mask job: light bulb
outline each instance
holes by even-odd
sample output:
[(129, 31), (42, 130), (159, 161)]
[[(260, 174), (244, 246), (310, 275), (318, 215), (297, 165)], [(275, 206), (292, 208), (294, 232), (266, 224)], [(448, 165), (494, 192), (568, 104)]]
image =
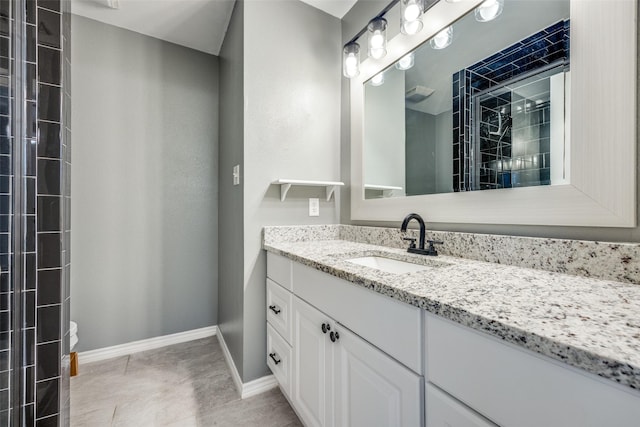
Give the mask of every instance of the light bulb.
[(408, 5), (407, 6), (404, 12), (404, 19), (407, 21), (414, 21), (419, 17), (421, 12), (420, 8), (417, 4), (413, 3)]
[(492, 20), (498, 17), (502, 12), (504, 0), (486, 0), (478, 6), (475, 11), (475, 17), (477, 21), (482, 22), (487, 22)]
[(368, 54), (371, 58), (380, 59), (386, 55), (386, 48), (387, 42), (386, 35), (387, 23), (386, 19), (378, 17), (370, 21), (367, 28), (368, 32)]
[(422, 21), (418, 20), (416, 21), (404, 22), (401, 30), (402, 30), (403, 33), (408, 35), (412, 35), (416, 34), (422, 29), (423, 25)]
[(452, 42), (452, 38), (453, 28), (450, 26), (437, 33), (430, 41), (431, 48), (438, 50), (443, 49), (449, 46)]
[(401, 0), (401, 33), (411, 35), (418, 33), (423, 27), (421, 16), (423, 12), (423, 0)]
[(383, 73), (379, 73), (372, 78), (371, 81), (372, 86), (379, 86), (383, 84), (384, 82), (384, 75)]
[(359, 66), (360, 62), (359, 53), (360, 47), (357, 43), (353, 42), (344, 46), (343, 53), (343, 75), (348, 78), (352, 78), (359, 75)]
[(400, 70), (407, 70), (413, 67), (415, 62), (415, 56), (413, 52), (412, 52), (407, 55), (401, 58), (396, 64), (396, 68)]
[(382, 34), (378, 33), (375, 34), (371, 36), (370, 44), (371, 48), (380, 48), (383, 46), (384, 42), (384, 38)]

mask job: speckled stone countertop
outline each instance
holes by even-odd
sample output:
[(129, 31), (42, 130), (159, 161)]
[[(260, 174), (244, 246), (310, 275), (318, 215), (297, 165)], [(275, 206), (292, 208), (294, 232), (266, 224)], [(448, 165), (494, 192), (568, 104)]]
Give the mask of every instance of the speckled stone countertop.
[[(343, 240), (312, 240), (291, 242), (265, 238), (263, 246), (267, 251), (287, 257), (295, 261), (435, 314), (624, 385), (640, 391), (640, 285), (575, 276), (553, 272), (445, 256), (431, 257), (410, 254), (401, 249)], [(377, 255), (433, 266), (427, 270), (402, 274), (393, 274), (348, 262), (348, 258)]]

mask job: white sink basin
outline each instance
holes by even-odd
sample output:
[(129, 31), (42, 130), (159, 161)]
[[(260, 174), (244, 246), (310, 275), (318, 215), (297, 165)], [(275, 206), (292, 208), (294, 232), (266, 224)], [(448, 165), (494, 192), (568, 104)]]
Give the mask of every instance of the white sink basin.
[(416, 264), (384, 257), (376, 256), (366, 256), (357, 258), (347, 259), (346, 261), (356, 264), (376, 269), (390, 273), (398, 274), (415, 272), (429, 269), (434, 266)]

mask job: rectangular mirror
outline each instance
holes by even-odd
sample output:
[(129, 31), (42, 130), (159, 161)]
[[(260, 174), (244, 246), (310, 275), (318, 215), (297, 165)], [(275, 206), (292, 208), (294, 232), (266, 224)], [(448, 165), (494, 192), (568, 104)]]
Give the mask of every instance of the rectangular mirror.
[[(389, 43), (387, 56), (380, 60), (363, 60), (361, 76), (351, 80), (352, 128), (352, 219), (397, 220), (405, 213), (422, 209), (429, 221), (522, 224), (635, 226), (635, 165), (636, 5), (633, 0), (583, 2), (579, 0), (498, 0), (489, 2), (472, 1), (452, 2), (440, 1), (422, 16), (426, 26), (417, 36), (397, 35)], [(490, 3), (496, 7), (490, 20), (482, 7)], [(589, 167), (599, 178), (586, 178)], [(624, 181), (607, 178), (613, 172)], [(624, 107), (615, 101), (622, 94)], [(613, 154), (604, 147), (616, 145)], [(604, 124), (605, 115), (615, 122)], [(614, 109), (604, 112), (602, 104)]]
[(539, 0), (508, 2), (498, 16), (487, 22), (479, 22), (473, 10), (431, 39), (367, 81), (364, 93), (364, 168), (365, 198), (394, 197), (567, 183), (569, 141), (565, 139), (565, 127), (570, 120), (565, 90), (569, 85), (569, 0), (549, 0), (541, 8)]

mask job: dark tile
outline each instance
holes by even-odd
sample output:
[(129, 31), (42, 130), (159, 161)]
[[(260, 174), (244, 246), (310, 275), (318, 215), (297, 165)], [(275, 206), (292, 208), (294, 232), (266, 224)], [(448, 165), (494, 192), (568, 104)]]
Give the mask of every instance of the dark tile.
[(61, 313), (61, 304), (43, 307), (39, 307), (37, 310), (38, 320), (36, 328), (37, 332), (37, 343), (43, 343), (61, 339), (60, 331)]
[(36, 178), (26, 177), (25, 180), (25, 193), (26, 215), (35, 215), (36, 211)]
[[(46, 417), (57, 413), (59, 409), (58, 394), (58, 380), (56, 379), (41, 382), (36, 385), (36, 418)], [(57, 418), (53, 425), (57, 426)], [(37, 424), (38, 426), (42, 425), (43, 426), (47, 424)]]
[(35, 404), (31, 404), (25, 405), (24, 404), (22, 408), (23, 412), (22, 418), (23, 416), (23, 424), (26, 426), (33, 426), (35, 422)]
[(27, 23), (35, 25), (36, 23), (36, 16), (37, 10), (36, 12), (37, 7), (36, 0), (27, 0), (26, 3), (26, 19)]
[(61, 48), (61, 14), (42, 9), (38, 9), (38, 14), (37, 18), (38, 22), (38, 44), (56, 48)]
[(56, 269), (54, 270), (41, 270), (37, 272), (38, 282), (37, 302), (38, 306), (54, 304), (59, 304), (61, 301), (61, 281), (62, 269)]
[(6, 389), (4, 390), (0, 390), (0, 410), (5, 410), (10, 408), (8, 408), (9, 396), (9, 391), (10, 390)]
[(61, 10), (61, 0), (37, 0), (37, 6), (42, 8), (51, 9), (49, 10), (60, 12)]
[(37, 138), (32, 139), (28, 140), (24, 147), (25, 147), (24, 153), (25, 159), (24, 158), (25, 168), (25, 175), (29, 177), (35, 177), (37, 172), (36, 168), (37, 160)]
[(38, 49), (38, 78), (40, 83), (46, 83), (60, 85), (61, 83), (61, 73), (62, 69), (61, 56), (61, 51), (41, 46)]
[(10, 351), (6, 350), (7, 351), (0, 351), (0, 370), (9, 370), (10, 368)]
[(36, 48), (37, 44), (36, 31), (36, 25), (26, 25), (26, 60), (29, 62), (36, 63), (36, 52), (37, 52)]
[(9, 371), (2, 371), (4, 372), (0, 372), (0, 389), (7, 389), (9, 386)]
[(23, 307), (23, 322), (25, 328), (34, 328), (36, 323), (36, 292), (37, 291), (33, 290), (23, 292), (23, 301), (22, 299)]
[(23, 366), (29, 366), (35, 364), (35, 347), (36, 343), (35, 336), (35, 329), (32, 328), (30, 329), (23, 330)]
[(61, 154), (61, 129), (60, 124), (39, 121), (38, 124), (38, 149), (37, 153), (38, 157), (55, 158), (60, 158)]
[(26, 66), (26, 96), (28, 100), (35, 101), (37, 92), (37, 79), (36, 66), (35, 64), (27, 63)]
[(11, 160), (10, 156), (6, 155), (0, 155), (0, 175), (11, 175), (12, 173), (12, 167)]
[(37, 204), (38, 208), (37, 219), (37, 228), (38, 232), (51, 231), (62, 231), (61, 216), (61, 197), (57, 196), (38, 196), (38, 200)]
[[(11, 154), (11, 138), (5, 135), (0, 137), (0, 154)], [(4, 127), (4, 133), (7, 133), (6, 131), (8, 126), (8, 119), (4, 117), (0, 117), (0, 127)], [(0, 133), (3, 133), (1, 130)]]
[(10, 280), (10, 273), (0, 273), (0, 292), (9, 292), (10, 290), (11, 284), (9, 278)]
[[(11, 293), (6, 292), (4, 293), (0, 293), (0, 311), (5, 311), (9, 310), (11, 303)], [(4, 325), (3, 324), (1, 328), (0, 326), (0, 330), (6, 326)]]
[(25, 217), (25, 224), (26, 234), (24, 242), (24, 252), (35, 252), (36, 248), (35, 244), (36, 234), (36, 219), (35, 215), (30, 215)]
[(0, 425), (5, 426), (10, 426), (9, 414), (9, 410), (3, 410), (1, 411), (0, 412)]
[(60, 342), (56, 341), (48, 344), (39, 344), (37, 347), (36, 381), (39, 381), (60, 376), (60, 361), (61, 355), (60, 346)]
[(26, 103), (26, 138), (37, 138), (37, 103), (30, 101)]
[(58, 233), (39, 233), (38, 236), (38, 254), (37, 252), (38, 261), (37, 265), (38, 269), (53, 268), (57, 268), (61, 267), (61, 235)]
[(35, 366), (30, 366), (23, 368), (22, 373), (22, 379), (25, 392), (25, 402), (30, 403), (35, 402), (35, 382), (36, 384), (35, 375)]
[(30, 254), (25, 254), (25, 267), (24, 271), (25, 281), (25, 289), (36, 289), (36, 256), (35, 252)]
[(60, 195), (61, 193), (60, 181), (61, 167), (61, 163), (59, 160), (39, 159), (38, 162), (38, 182), (37, 180), (38, 187), (37, 191), (39, 195)]
[(7, 37), (0, 37), (0, 56), (5, 57), (10, 57), (10, 39)]
[(36, 420), (36, 427), (58, 427), (59, 423), (59, 415), (55, 415), (53, 416), (52, 416)]
[(10, 27), (9, 27), (11, 16), (10, 17), (11, 10), (10, 8), (11, 2), (7, 1), (0, 1), (0, 34), (4, 35), (9, 36)]
[(40, 84), (38, 88), (39, 93), (38, 104), (38, 119), (57, 122), (61, 121), (61, 89), (57, 87)]
[[(11, 192), (11, 177), (6, 175), (0, 175), (0, 194), (10, 194)], [(9, 212), (0, 212), (0, 214), (9, 214)]]

